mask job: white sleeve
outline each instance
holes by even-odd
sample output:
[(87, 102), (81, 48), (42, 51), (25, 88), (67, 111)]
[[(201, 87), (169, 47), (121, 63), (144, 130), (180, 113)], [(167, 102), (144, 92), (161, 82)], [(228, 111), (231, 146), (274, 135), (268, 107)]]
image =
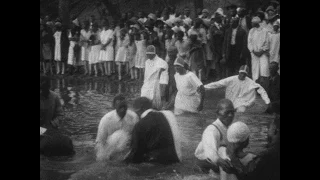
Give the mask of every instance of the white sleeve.
[(217, 144), (220, 139), (220, 133), (214, 126), (214, 129), (208, 129), (204, 132), (202, 142), (203, 142), (203, 146), (204, 152), (207, 158), (208, 157), (210, 161), (215, 164), (218, 161), (219, 157), (218, 150), (218, 146)]
[(168, 65), (164, 60), (163, 65), (164, 66), (160, 67), (165, 69), (165, 71), (162, 71), (160, 78), (160, 79), (159, 83), (162, 84), (168, 84), (169, 79), (168, 70)]
[(257, 91), (261, 96), (265, 103), (268, 104), (270, 103), (270, 100), (267, 93), (264, 88), (260, 85), (259, 86), (259, 87)]
[(108, 131), (107, 133), (108, 129), (107, 127), (108, 119), (108, 114), (104, 116), (101, 120), (99, 124), (98, 129), (96, 140), (96, 143), (102, 143), (106, 142), (106, 141), (108, 137)]
[(191, 72), (189, 78), (190, 76), (191, 83), (196, 87), (200, 87), (202, 84), (203, 86), (203, 84), (195, 74)]
[(207, 89), (214, 89), (222, 87), (226, 87), (231, 81), (233, 77), (230, 77), (223, 79), (219, 81), (210, 83), (205, 85), (204, 88)]

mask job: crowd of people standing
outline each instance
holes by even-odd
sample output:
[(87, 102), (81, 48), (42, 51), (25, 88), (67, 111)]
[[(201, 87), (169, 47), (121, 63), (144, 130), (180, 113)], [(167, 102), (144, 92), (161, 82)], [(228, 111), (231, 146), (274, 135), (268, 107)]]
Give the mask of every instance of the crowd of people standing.
[(255, 81), (259, 79), (264, 83), (264, 78), (269, 77), (268, 63), (273, 61), (280, 62), (280, 4), (272, 4), (264, 11), (260, 9), (253, 13), (244, 8), (233, 5), (228, 6), (225, 14), (221, 7), (211, 14), (207, 9), (198, 9), (195, 17), (191, 17), (191, 11), (187, 6), (182, 12), (172, 8), (164, 8), (162, 11), (158, 10), (145, 16), (145, 12), (140, 12), (136, 15), (132, 12), (124, 13), (117, 21), (103, 16), (98, 20), (93, 16), (82, 22), (75, 18), (70, 27), (63, 26), (59, 18), (54, 21), (48, 16), (40, 19), (40, 70), (45, 74), (56, 74), (67, 75), (79, 74), (101, 76), (110, 76), (117, 72), (118, 80), (123, 79), (124, 75), (128, 75), (132, 79), (143, 79), (146, 59), (146, 46), (155, 45), (157, 55), (171, 65), (175, 59), (169, 57), (182, 57), (187, 63), (188, 69), (196, 74), (201, 81), (212, 79), (217, 80), (234, 75), (241, 65), (247, 65), (251, 68), (250, 75)]

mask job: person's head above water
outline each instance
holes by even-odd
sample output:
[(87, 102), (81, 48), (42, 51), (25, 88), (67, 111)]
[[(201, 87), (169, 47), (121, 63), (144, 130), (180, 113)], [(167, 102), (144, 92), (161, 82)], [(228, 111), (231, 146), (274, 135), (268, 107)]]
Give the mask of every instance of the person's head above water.
[(217, 110), (216, 112), (218, 115), (219, 120), (226, 126), (228, 127), (231, 124), (233, 120), (235, 111), (232, 101), (228, 99), (223, 99), (219, 101), (217, 106)]
[(127, 102), (125, 96), (121, 94), (120, 94), (116, 96), (113, 101), (113, 105), (117, 112), (118, 116), (122, 119), (126, 114), (126, 112), (128, 108)]
[(238, 79), (242, 81), (246, 79), (245, 78), (247, 77), (249, 71), (249, 67), (246, 65), (242, 65), (239, 70), (239, 72)]
[(140, 115), (147, 110), (152, 108), (152, 101), (149, 99), (145, 97), (140, 97), (136, 99), (135, 99), (133, 103), (133, 108), (135, 112), (136, 112), (138, 116), (142, 116)]

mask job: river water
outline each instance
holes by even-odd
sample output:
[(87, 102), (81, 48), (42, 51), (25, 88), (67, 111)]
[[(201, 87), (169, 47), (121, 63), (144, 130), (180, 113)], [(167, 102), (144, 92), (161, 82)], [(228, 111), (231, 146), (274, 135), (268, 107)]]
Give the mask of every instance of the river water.
[[(54, 78), (51, 82), (51, 89), (60, 95), (65, 115), (65, 119), (62, 123), (60, 129), (62, 133), (70, 137), (73, 141), (76, 153), (73, 157), (56, 157), (48, 158), (40, 155), (40, 179), (47, 180), (86, 179), (90, 180), (97, 179), (156, 179), (216, 179), (206, 175), (201, 174), (194, 165), (195, 161), (194, 152), (201, 138), (202, 133), (206, 127), (216, 119), (215, 111), (217, 102), (224, 97), (224, 89), (213, 90), (206, 93), (204, 109), (200, 114), (187, 114), (177, 117), (179, 127), (183, 134), (182, 143), (182, 162), (171, 166), (163, 166), (146, 164), (134, 165), (126, 165), (114, 162), (95, 162), (94, 143), (96, 137), (97, 129), (100, 119), (108, 112), (112, 110), (112, 101), (114, 96), (119, 93), (125, 94), (130, 103), (139, 96), (142, 83), (137, 81), (127, 82), (119, 82), (108, 80), (104, 78)], [(247, 151), (257, 152), (261, 151), (266, 143), (267, 133), (267, 129), (273, 117), (263, 113), (266, 107), (262, 99), (258, 98), (255, 103), (254, 107), (250, 109), (245, 113), (237, 113), (235, 117), (235, 121), (241, 120), (248, 125), (252, 133), (250, 137), (250, 143)]]

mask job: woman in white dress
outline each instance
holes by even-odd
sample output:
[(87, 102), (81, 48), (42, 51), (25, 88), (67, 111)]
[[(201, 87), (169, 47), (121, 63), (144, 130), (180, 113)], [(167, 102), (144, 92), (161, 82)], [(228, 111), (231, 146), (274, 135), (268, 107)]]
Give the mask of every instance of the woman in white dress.
[(176, 72), (177, 72), (174, 76), (178, 92), (177, 93), (175, 100), (174, 109), (174, 113), (177, 115), (181, 114), (184, 112), (188, 112), (197, 113), (203, 109), (203, 105), (205, 92), (204, 87), (202, 83), (196, 75), (192, 72), (186, 70), (185, 67), (185, 62), (182, 57), (178, 57), (175, 62), (174, 64)]
[(105, 74), (103, 75), (107, 76), (110, 76), (111, 74), (111, 70), (112, 64), (114, 60), (114, 49), (113, 45), (114, 35), (113, 24), (110, 24), (110, 27), (108, 21), (104, 21), (103, 26), (103, 28), (100, 35), (101, 41), (101, 47), (100, 54), (99, 58), (102, 64), (102, 69), (103, 67)]
[(100, 33), (97, 22), (96, 24), (95, 22), (91, 31), (90, 42), (91, 49), (89, 53), (89, 72), (91, 76), (91, 65), (93, 65), (95, 73), (95, 77), (99, 76), (98, 75), (98, 68), (97, 68), (99, 61), (100, 63), (99, 58), (101, 46), (100, 39)]
[(54, 59), (56, 62), (56, 73), (59, 74), (60, 74), (61, 58), (61, 37), (62, 31), (61, 31), (62, 29), (61, 24), (60, 22), (56, 22), (55, 24), (56, 28), (56, 31), (53, 36), (54, 36), (55, 40), (54, 58)]
[[(80, 35), (81, 54), (81, 60), (84, 64), (85, 75), (87, 75), (88, 73), (89, 66), (88, 59), (89, 61), (89, 56), (90, 48), (88, 44), (90, 36), (91, 36), (91, 31), (89, 30), (90, 26), (90, 25), (89, 21), (85, 21), (84, 24), (84, 28), (81, 30)], [(89, 75), (90, 73), (91, 75), (91, 71), (89, 71)]]
[[(147, 59), (146, 52), (148, 34), (146, 32), (142, 32), (137, 35), (135, 41), (137, 49), (136, 58), (135, 57), (136, 63), (135, 61), (136, 68), (138, 68), (140, 72), (139, 78), (141, 81), (144, 76), (144, 73), (145, 63)], [(140, 38), (139, 36), (140, 35)]]
[(129, 37), (127, 33), (126, 29), (121, 29), (120, 31), (119, 48), (117, 52), (115, 61), (118, 66), (118, 77), (120, 81), (122, 78), (122, 66), (123, 64), (127, 65), (126, 63), (127, 57), (126, 59), (127, 50), (129, 42)]

